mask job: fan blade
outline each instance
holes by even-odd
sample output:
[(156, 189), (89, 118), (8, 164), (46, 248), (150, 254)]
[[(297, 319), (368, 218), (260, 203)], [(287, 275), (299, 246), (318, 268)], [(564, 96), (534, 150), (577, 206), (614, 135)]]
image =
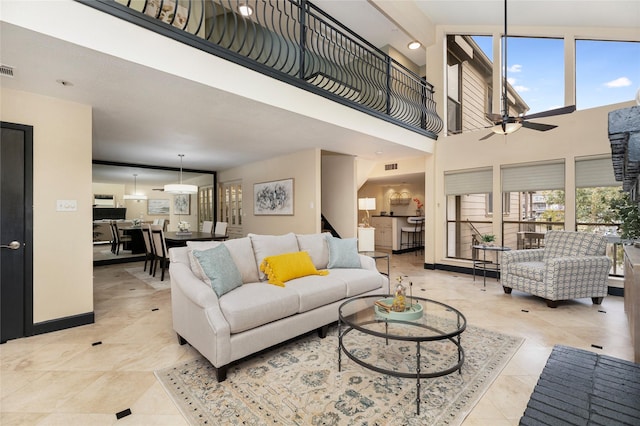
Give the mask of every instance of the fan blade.
[(576, 109), (576, 105), (569, 106), (550, 110), (549, 110), (521, 117), (525, 120), (539, 118), (547, 117), (566, 114), (574, 112)]
[(547, 131), (555, 128), (559, 126), (546, 124), (538, 123), (534, 123), (526, 121), (524, 121), (523, 123), (522, 121), (522, 126), (531, 129), (541, 131)]
[(491, 137), (495, 134), (494, 132), (490, 132), (490, 133), (479, 139), (479, 141), (482, 141), (487, 139)]

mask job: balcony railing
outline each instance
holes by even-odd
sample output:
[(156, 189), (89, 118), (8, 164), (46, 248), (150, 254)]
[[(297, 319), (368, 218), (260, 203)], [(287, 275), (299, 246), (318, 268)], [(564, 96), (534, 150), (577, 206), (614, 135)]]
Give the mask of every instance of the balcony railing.
[[(397, 62), (306, 0), (168, 0), (76, 0), (82, 3), (265, 74), (435, 139), (444, 125), (437, 114), (433, 94), (433, 86), (424, 79)], [(246, 16), (240, 12), (240, 5), (250, 9), (251, 14)]]

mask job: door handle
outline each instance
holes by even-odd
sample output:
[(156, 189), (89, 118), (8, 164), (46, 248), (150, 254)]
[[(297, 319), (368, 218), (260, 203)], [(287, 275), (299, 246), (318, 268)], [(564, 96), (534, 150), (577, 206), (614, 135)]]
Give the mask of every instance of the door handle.
[(6, 245), (0, 245), (0, 248), (7, 248), (12, 250), (16, 250), (20, 248), (21, 247), (21, 243), (17, 241), (13, 241)]

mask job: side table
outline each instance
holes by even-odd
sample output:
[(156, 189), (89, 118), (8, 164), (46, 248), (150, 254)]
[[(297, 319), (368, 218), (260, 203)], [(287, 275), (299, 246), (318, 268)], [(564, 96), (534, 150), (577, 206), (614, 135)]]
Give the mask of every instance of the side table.
[[(472, 245), (473, 261), (473, 279), (475, 282), (476, 269), (483, 269), (483, 287), (486, 287), (486, 276), (487, 270), (496, 270), (496, 279), (499, 280), (500, 264), (500, 260), (499, 256), (501, 252), (512, 250), (508, 247), (500, 246), (476, 245)], [(494, 252), (496, 253), (496, 262), (487, 261), (486, 257), (487, 251)], [(482, 250), (483, 254), (483, 259), (481, 260), (475, 257), (476, 250)]]
[(389, 277), (390, 271), (390, 257), (389, 253), (376, 251), (360, 251), (359, 253), (363, 255), (371, 257), (377, 260), (378, 259), (386, 259), (387, 265), (387, 274), (386, 272), (387, 277)]

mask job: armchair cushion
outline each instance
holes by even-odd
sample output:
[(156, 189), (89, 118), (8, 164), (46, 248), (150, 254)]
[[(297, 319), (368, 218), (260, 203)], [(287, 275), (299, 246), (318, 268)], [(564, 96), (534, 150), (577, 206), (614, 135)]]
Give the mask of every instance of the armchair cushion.
[(516, 275), (529, 279), (537, 281), (543, 281), (545, 269), (545, 262), (518, 262), (510, 264), (509, 272)]

